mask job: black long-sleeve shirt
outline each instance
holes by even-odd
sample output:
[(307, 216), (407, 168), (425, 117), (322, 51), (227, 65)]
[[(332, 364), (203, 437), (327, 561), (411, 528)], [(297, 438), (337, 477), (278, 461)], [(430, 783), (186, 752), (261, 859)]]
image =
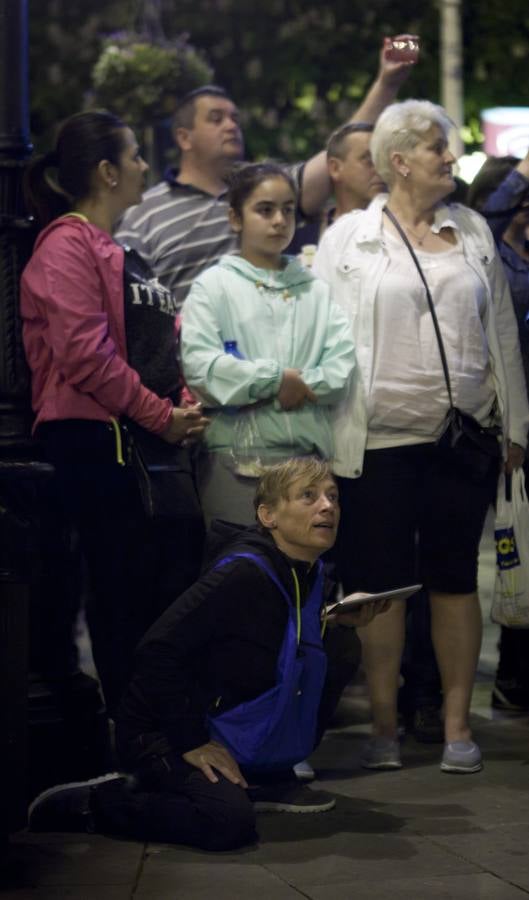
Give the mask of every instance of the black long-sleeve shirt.
[[(288, 619), (288, 608), (284, 597), (270, 577), (251, 560), (237, 559), (216, 570), (211, 568), (189, 589), (174, 602), (151, 628), (138, 647), (134, 675), (123, 701), (118, 722), (119, 742), (122, 746), (141, 734), (158, 732), (166, 738), (175, 753), (182, 754), (210, 740), (205, 720), (209, 710), (221, 711), (262, 694), (276, 684), (276, 666)], [(248, 528), (227, 548), (220, 558), (239, 552), (249, 552), (264, 557), (294, 602), (294, 586), (291, 568), (295, 566), (301, 589), (302, 602), (307, 597), (315, 572), (307, 563), (291, 561), (278, 550), (271, 536), (257, 528)]]

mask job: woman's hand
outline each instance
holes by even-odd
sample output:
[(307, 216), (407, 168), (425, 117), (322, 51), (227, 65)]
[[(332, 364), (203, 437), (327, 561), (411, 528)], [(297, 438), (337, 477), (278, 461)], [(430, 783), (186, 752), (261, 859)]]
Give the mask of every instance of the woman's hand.
[(186, 446), (200, 439), (210, 420), (202, 415), (202, 407), (199, 402), (194, 405), (186, 408), (180, 408), (176, 407), (172, 409), (171, 417), (165, 430), (161, 435), (162, 439), (171, 444), (181, 443)]
[(519, 445), (515, 443), (510, 443), (508, 448), (507, 455), (504, 465), (505, 474), (510, 475), (516, 469), (521, 467), (525, 458), (525, 450)]
[(380, 599), (361, 605), (355, 610), (345, 613), (335, 614), (332, 613), (326, 618), (329, 623), (355, 627), (363, 627), (369, 624), (376, 615), (386, 612), (391, 607), (391, 599)]
[[(406, 60), (395, 60), (391, 58), (392, 42), (394, 38), (390, 37), (384, 37), (381, 51), (379, 57), (379, 79), (397, 90), (409, 76), (411, 70), (417, 63), (419, 52), (417, 48), (415, 53), (410, 51)], [(416, 43), (418, 48), (419, 37), (420, 36), (405, 34), (395, 36), (395, 39), (402, 38), (404, 41), (410, 39)]]
[(284, 369), (283, 376), (277, 398), (282, 409), (287, 411), (298, 409), (304, 406), (305, 402), (317, 402), (317, 397), (309, 387), (304, 382), (298, 369)]
[(239, 784), (243, 788), (247, 789), (248, 785), (241, 772), (237, 763), (225, 747), (219, 743), (213, 740), (183, 754), (183, 758), (186, 762), (202, 771), (208, 780), (213, 783), (220, 781), (214, 771), (215, 768), (230, 781), (235, 784)]

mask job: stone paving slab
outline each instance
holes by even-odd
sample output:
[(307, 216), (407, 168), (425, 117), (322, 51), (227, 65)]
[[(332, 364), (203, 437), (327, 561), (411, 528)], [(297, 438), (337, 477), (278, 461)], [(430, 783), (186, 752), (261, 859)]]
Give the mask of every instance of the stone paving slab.
[(213, 897), (217, 900), (304, 900), (308, 895), (280, 882), (273, 887), (246, 888), (242, 890), (233, 885), (226, 886), (223, 881), (216, 885), (201, 889), (189, 887), (182, 888), (168, 886), (164, 889), (157, 888), (153, 891), (140, 888), (133, 896), (133, 900), (212, 900)]
[[(59, 896), (65, 896), (64, 891), (75, 886), (85, 886), (85, 896), (104, 900), (100, 890), (120, 886), (131, 891), (140, 870), (145, 846), (137, 842), (117, 840), (100, 835), (23, 834), (13, 840), (13, 866), (23, 873), (21, 888), (43, 888), (60, 886)], [(117, 890), (116, 899), (127, 896), (127, 891)], [(111, 892), (107, 900), (115, 900)], [(18, 900), (18, 893), (13, 896)]]
[(502, 825), (491, 822), (488, 827), (483, 828), (478, 840), (474, 840), (471, 836), (465, 835), (455, 837), (451, 835), (440, 836), (438, 840), (439, 845), (455, 850), (462, 856), (501, 878), (508, 880), (529, 891), (529, 821), (519, 822), (516, 811), (512, 809), (512, 824)]
[(259, 817), (260, 844), (237, 852), (210, 854), (186, 848), (115, 840), (98, 835), (22, 834), (12, 842), (22, 864), (26, 863), (26, 876), (12, 900), (129, 900), (209, 900), (213, 893), (218, 900), (290, 900), (301, 897), (317, 900), (377, 900), (381, 898), (465, 898), (469, 900), (515, 900), (529, 895), (529, 720), (504, 722), (477, 716), (474, 721), (485, 756), (485, 771), (474, 776), (449, 776), (437, 768), (441, 746), (424, 746), (407, 737), (403, 748), (408, 764), (399, 772), (373, 773), (362, 770), (357, 761), (367, 732), (353, 726), (332, 732), (314, 756), (314, 763), (321, 768), (321, 786), (338, 794), (336, 810), (315, 816), (266, 814)]
[[(266, 826), (261, 827), (262, 850), (256, 857), (268, 869), (290, 884), (300, 889), (359, 881), (373, 882), (384, 881), (390, 876), (395, 879), (409, 877), (411, 869), (416, 877), (441, 876), (480, 872), (479, 866), (461, 858), (448, 848), (438, 846), (418, 835), (372, 834), (350, 833), (346, 822), (338, 820), (335, 834), (327, 836), (298, 838), (291, 823), (285, 822), (281, 843), (273, 840), (267, 833)], [(291, 832), (289, 840), (287, 831)]]
[(504, 883), (493, 875), (485, 874), (474, 875), (470, 874), (435, 878), (408, 878), (397, 880), (390, 878), (381, 883), (360, 881), (356, 880), (348, 884), (311, 888), (307, 890), (305, 896), (314, 900), (390, 900), (454, 900), (515, 900), (527, 900), (527, 894), (514, 886)]
[(30, 890), (21, 890), (15, 889), (0, 892), (1, 900), (39, 900), (132, 900), (132, 886), (126, 887), (104, 887), (99, 886), (96, 888), (84, 886), (63, 886), (59, 888), (38, 888)]
[(250, 851), (245, 862), (243, 854), (238, 862), (236, 854), (221, 853), (212, 858), (211, 854), (203, 854), (197, 851), (194, 859), (188, 853), (184, 856), (176, 847), (150, 847), (146, 856), (139, 887), (134, 896), (134, 900), (198, 900), (210, 899), (214, 891), (216, 900), (223, 898), (251, 898), (257, 900), (299, 900), (299, 893), (266, 868), (249, 859), (255, 855)]
[(116, 840), (99, 835), (21, 834), (13, 839), (13, 854), (22, 874), (15, 890), (0, 893), (11, 900), (212, 900), (388, 900), (521, 900), (529, 897), (529, 717), (509, 718), (490, 712), (490, 679), (478, 678), (473, 700), (473, 727), (484, 754), (485, 771), (473, 776), (452, 776), (439, 772), (442, 745), (422, 745), (407, 737), (402, 746), (404, 768), (398, 772), (374, 773), (360, 769), (359, 758), (368, 730), (365, 699), (355, 687), (346, 695), (338, 727), (330, 732), (312, 759), (321, 776), (318, 785), (337, 794), (337, 809), (321, 815), (263, 815), (259, 817), (260, 844), (236, 852), (212, 854), (181, 847)]
[[(470, 776), (449, 775), (440, 772), (437, 766), (423, 769), (404, 769), (400, 772), (374, 773), (359, 777), (322, 780), (321, 784), (327, 790), (332, 790), (358, 804), (371, 804), (371, 808), (382, 810), (391, 805), (392, 812), (404, 815), (437, 820), (447, 818), (472, 816), (477, 819), (485, 817), (489, 821), (496, 821), (505, 814), (510, 816), (515, 809), (517, 817), (527, 821), (529, 817), (529, 768), (518, 760), (508, 763), (492, 762), (485, 747), (485, 767), (483, 771)], [(529, 742), (529, 730), (526, 737)]]
[[(314, 762), (335, 761), (334, 769), (325, 772), (322, 786), (339, 794), (336, 810), (320, 816), (259, 816), (260, 846), (248, 849), (244, 857), (228, 854), (220, 866), (218, 857), (206, 868), (207, 877), (224, 892), (227, 860), (253, 869), (257, 863), (308, 897), (331, 896), (330, 890), (340, 890), (334, 896), (376, 897), (367, 890), (391, 879), (391, 894), (379, 885), (379, 896), (422, 897), (422, 885), (429, 886), (433, 875), (439, 891), (431, 896), (515, 898), (521, 896), (519, 888), (502, 883), (501, 878), (508, 882), (513, 855), (506, 857), (503, 871), (499, 867), (509, 846), (498, 848), (497, 878), (490, 872), (488, 846), (492, 824), (509, 825), (516, 809), (516, 822), (529, 822), (528, 771), (523, 758), (529, 739), (529, 731), (525, 723), (512, 724), (507, 738), (497, 722), (482, 731), (486, 762), (485, 772), (473, 777), (446, 776), (436, 768), (440, 747), (426, 747), (408, 741), (412, 764), (398, 773), (368, 773), (358, 769), (357, 756), (364, 736), (349, 736), (339, 731), (331, 735), (314, 758)], [(172, 858), (188, 865), (197, 852), (172, 849)], [(527, 869), (524, 857), (516, 874), (518, 884), (525, 888), (524, 873)], [(347, 768), (338, 765), (346, 747)], [(359, 893), (360, 885), (365, 884), (366, 894)], [(409, 879), (410, 867), (417, 877)], [(505, 766), (506, 755), (513, 763)], [(461, 836), (468, 842), (462, 847)], [(261, 889), (257, 878), (254, 887)]]
[(223, 881), (216, 885), (201, 889), (193, 888), (188, 886), (184, 888), (167, 886), (165, 889), (145, 890), (141, 887), (133, 896), (133, 900), (212, 900), (213, 896), (217, 900), (303, 900), (307, 895), (278, 881), (274, 887), (243, 888), (242, 890), (233, 885), (226, 886)]

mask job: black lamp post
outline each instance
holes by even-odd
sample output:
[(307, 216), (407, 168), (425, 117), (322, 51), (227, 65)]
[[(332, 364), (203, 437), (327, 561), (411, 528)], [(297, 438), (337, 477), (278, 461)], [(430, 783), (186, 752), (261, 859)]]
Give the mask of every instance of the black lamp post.
[(0, 458), (15, 453), (17, 457), (29, 451), (28, 438), (30, 428), (29, 389), (29, 378), (22, 350), (20, 322), (18, 312), (18, 287), (21, 271), (29, 255), (33, 238), (31, 223), (25, 214), (22, 193), (22, 180), (25, 163), (32, 149), (29, 138), (27, 0), (0, 0)]
[[(106, 771), (109, 750), (107, 720), (97, 682), (72, 669), (69, 653), (72, 642), (71, 595), (68, 573), (69, 544), (64, 532), (66, 525), (56, 509), (51, 466), (38, 458), (37, 446), (31, 439), (30, 379), (23, 351), (19, 301), (20, 276), (32, 250), (36, 230), (25, 212), (22, 187), (24, 171), (32, 149), (29, 136), (28, 79), (28, 0), (0, 0), (0, 853), (10, 834), (26, 825), (27, 798), (62, 776), (71, 781)], [(32, 676), (28, 703), (28, 638), (30, 620)], [(28, 717), (31, 737), (31, 773), (28, 773)], [(53, 770), (52, 763), (60, 766), (60, 774)]]
[(33, 229), (24, 211), (22, 192), (22, 180), (25, 163), (32, 149), (29, 140), (27, 48), (27, 0), (0, 0), (0, 794), (0, 841), (25, 824), (27, 795), (27, 692), (28, 614), (30, 586), (35, 557), (31, 508), (31, 500), (36, 484), (49, 474), (51, 468), (34, 458), (29, 436), (31, 415), (29, 401), (29, 379), (22, 348), (20, 319), (18, 311), (18, 290), (21, 271), (31, 251)]

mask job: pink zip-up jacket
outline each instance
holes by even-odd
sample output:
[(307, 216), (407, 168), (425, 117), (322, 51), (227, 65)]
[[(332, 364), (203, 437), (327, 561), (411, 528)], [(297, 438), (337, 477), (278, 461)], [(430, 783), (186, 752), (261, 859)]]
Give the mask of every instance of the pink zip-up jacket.
[(32, 374), (32, 403), (36, 416), (34, 430), (40, 422), (75, 418), (108, 421), (112, 417), (126, 415), (151, 432), (161, 434), (168, 424), (173, 406), (169, 399), (162, 399), (142, 385), (138, 373), (127, 364), (124, 312), (124, 251), (107, 233), (74, 215), (55, 219), (38, 237), (33, 254), (22, 275), (20, 307), (23, 324), (23, 338), (26, 355)]

